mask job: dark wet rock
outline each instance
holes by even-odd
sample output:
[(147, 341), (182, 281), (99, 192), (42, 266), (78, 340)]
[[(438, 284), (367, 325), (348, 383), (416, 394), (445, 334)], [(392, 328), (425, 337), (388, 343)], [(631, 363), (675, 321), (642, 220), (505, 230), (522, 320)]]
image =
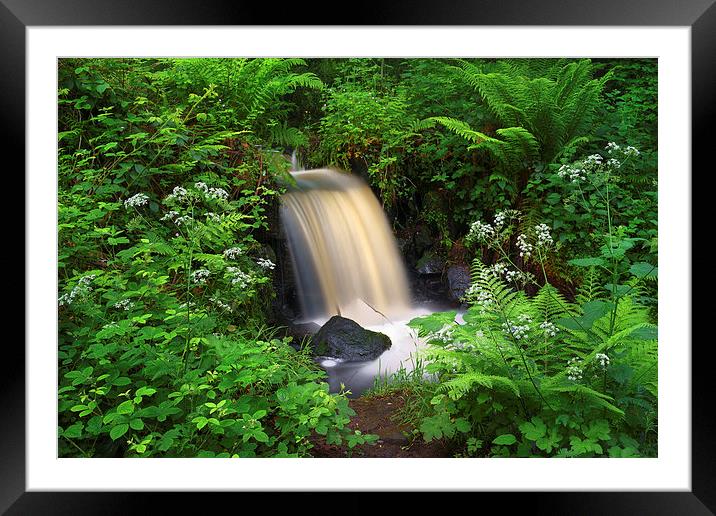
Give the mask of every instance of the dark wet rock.
[(315, 355), (337, 358), (347, 361), (368, 361), (378, 358), (383, 352), (391, 347), (390, 337), (381, 333), (367, 330), (352, 320), (337, 315), (328, 320), (313, 337), (312, 342)]
[(425, 252), (429, 248), (432, 246), (435, 240), (431, 234), (428, 228), (424, 226), (419, 226), (416, 230), (413, 236), (413, 247), (418, 256)]
[(291, 345), (299, 350), (307, 339), (312, 338), (321, 329), (320, 325), (312, 322), (306, 323), (292, 323), (286, 326), (286, 335), (292, 337)]
[(464, 265), (455, 265), (448, 268), (447, 275), (450, 298), (454, 301), (459, 301), (462, 297), (467, 289), (469, 288), (471, 279), (470, 276), (470, 271), (468, 267)]
[(425, 253), (418, 261), (415, 268), (419, 274), (441, 274), (445, 264), (444, 260), (440, 257), (432, 253)]

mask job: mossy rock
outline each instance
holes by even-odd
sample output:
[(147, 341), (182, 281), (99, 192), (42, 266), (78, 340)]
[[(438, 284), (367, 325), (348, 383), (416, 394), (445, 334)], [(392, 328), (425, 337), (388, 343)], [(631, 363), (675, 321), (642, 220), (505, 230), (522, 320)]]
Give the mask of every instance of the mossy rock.
[(365, 329), (353, 320), (336, 315), (330, 318), (313, 337), (312, 342), (314, 353), (318, 356), (337, 358), (347, 361), (369, 361), (377, 358), (392, 345), (390, 338), (384, 334)]

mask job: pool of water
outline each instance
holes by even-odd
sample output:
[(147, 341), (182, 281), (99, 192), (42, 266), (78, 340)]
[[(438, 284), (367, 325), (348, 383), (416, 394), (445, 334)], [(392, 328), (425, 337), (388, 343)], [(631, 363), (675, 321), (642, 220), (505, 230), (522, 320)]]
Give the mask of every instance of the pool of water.
[[(366, 329), (383, 333), (390, 337), (392, 346), (376, 359), (371, 361), (349, 362), (329, 357), (318, 358), (318, 363), (327, 373), (330, 392), (339, 392), (342, 384), (348, 392), (348, 397), (355, 398), (373, 386), (379, 376), (384, 378), (402, 369), (408, 372), (415, 369), (417, 351), (425, 346), (425, 342), (417, 336), (417, 332), (408, 326), (408, 322), (416, 317), (443, 310), (449, 310), (449, 307), (423, 306), (416, 308), (401, 320), (372, 325), (364, 325)], [(461, 313), (457, 314), (456, 320), (461, 323)], [(316, 323), (322, 325), (326, 320), (315, 320)]]

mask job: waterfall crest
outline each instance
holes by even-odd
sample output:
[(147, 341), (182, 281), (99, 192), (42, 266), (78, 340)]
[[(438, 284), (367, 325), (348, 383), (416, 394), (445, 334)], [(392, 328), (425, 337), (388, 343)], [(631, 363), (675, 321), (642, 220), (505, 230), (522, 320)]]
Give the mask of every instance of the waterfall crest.
[(366, 183), (356, 176), (330, 169), (318, 169), (291, 173), (297, 185), (282, 196), (281, 216), (295, 273), (298, 292), (304, 315), (311, 319), (323, 319), (337, 314), (354, 320), (362, 325), (381, 324), (401, 317), (410, 311), (410, 297), (405, 269), (389, 224), (382, 207)]

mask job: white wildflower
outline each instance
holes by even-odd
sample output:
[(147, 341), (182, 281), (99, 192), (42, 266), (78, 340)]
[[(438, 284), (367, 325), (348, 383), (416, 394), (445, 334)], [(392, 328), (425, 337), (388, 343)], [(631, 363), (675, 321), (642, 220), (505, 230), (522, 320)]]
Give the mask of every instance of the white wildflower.
[(231, 259), (235, 259), (236, 258), (242, 254), (242, 249), (239, 247), (232, 247), (232, 248), (225, 250), (223, 254), (225, 258)]
[(620, 150), (620, 146), (614, 142), (609, 142), (605, 148), (609, 154)]
[(260, 258), (257, 260), (257, 264), (262, 268), (265, 269), (272, 270), (275, 268), (275, 264), (270, 260), (268, 259)]
[(568, 361), (567, 374), (567, 378), (572, 381), (578, 381), (582, 379), (583, 375), (583, 370), (577, 364), (579, 359), (575, 357)]
[(220, 188), (210, 188), (207, 193), (207, 197), (214, 199), (221, 199), (225, 200), (228, 199), (228, 192)]
[(215, 213), (211, 212), (207, 212), (209, 213), (206, 213), (207, 220), (215, 222), (219, 222), (221, 221), (221, 217)]
[(175, 186), (171, 194), (167, 196), (164, 200), (165, 202), (172, 201), (176, 201), (181, 202), (186, 199), (187, 194), (187, 190), (180, 186)]
[(149, 198), (148, 196), (142, 193), (139, 193), (125, 200), (124, 203), (125, 207), (135, 207), (144, 205), (148, 202)]
[(60, 306), (70, 305), (79, 297), (83, 297), (92, 291), (91, 283), (96, 277), (96, 275), (93, 274), (84, 276), (78, 280), (78, 283), (73, 287), (69, 293), (66, 293), (59, 297), (58, 302)]
[(466, 238), (468, 241), (472, 241), (481, 242), (494, 235), (495, 231), (491, 225), (478, 220), (478, 221), (473, 222)]
[(495, 229), (499, 231), (503, 227), (507, 221), (516, 217), (520, 214), (518, 210), (514, 210), (508, 209), (510, 210), (504, 210), (498, 211), (495, 215), (494, 221), (494, 225)]
[(520, 234), (517, 239), (517, 246), (520, 250), (520, 256), (524, 258), (530, 257), (533, 250), (533, 246), (527, 240), (526, 235)]
[(518, 319), (518, 321), (524, 324), (516, 324), (510, 321), (502, 324), (503, 331), (507, 334), (511, 336), (516, 340), (526, 339), (528, 335), (531, 328), (529, 323), (531, 322), (531, 317), (523, 313)]
[(497, 278), (501, 278), (508, 270), (508, 267), (504, 263), (498, 262), (489, 267), (489, 269), (493, 276)]
[(619, 168), (621, 167), (621, 163), (618, 159), (614, 158), (610, 158), (606, 163), (608, 167), (615, 168)]
[(602, 155), (597, 154), (593, 154), (584, 159), (584, 164), (587, 165), (599, 165), (602, 163), (603, 159)]
[(544, 331), (545, 335), (545, 336), (554, 337), (559, 331), (559, 330), (556, 325), (550, 322), (546, 321), (542, 323), (538, 326)]
[(566, 164), (561, 166), (557, 174), (560, 177), (575, 183), (586, 180), (586, 170), (582, 168), (577, 164), (573, 165)]
[(551, 235), (549, 226), (543, 223), (535, 226), (536, 240), (537, 247), (547, 247), (553, 244), (553, 240)]
[(465, 292), (462, 298), (476, 305), (481, 307), (481, 312), (483, 313), (487, 310), (494, 304), (494, 300), (490, 292), (484, 289), (477, 283), (473, 283)]
[(115, 308), (121, 309), (127, 311), (131, 310), (135, 305), (136, 304), (130, 300), (132, 299), (124, 299), (119, 301), (118, 301), (112, 305)]
[(241, 288), (245, 288), (250, 285), (253, 281), (253, 277), (248, 273), (243, 272), (239, 268), (235, 267), (227, 267), (227, 271), (231, 277), (231, 281), (232, 285), (237, 285)]
[(195, 188), (196, 188), (206, 194), (209, 190), (207, 185), (203, 182), (197, 182), (194, 184)]
[(595, 356), (595, 360), (599, 363), (602, 369), (606, 369), (609, 365), (610, 361), (609, 357), (605, 354), (601, 353), (597, 353)]
[(632, 146), (628, 146), (624, 149), (623, 154), (628, 157), (634, 156), (638, 156), (640, 154), (639, 150)]
[(191, 272), (191, 278), (192, 282), (201, 285), (205, 284), (207, 279), (210, 275), (210, 271), (206, 269), (199, 269)]
[(232, 311), (231, 310), (231, 306), (227, 304), (220, 300), (214, 297), (215, 298), (211, 298), (211, 301), (218, 307), (222, 310), (228, 312)]
[(175, 218), (178, 217), (179, 213), (173, 210), (168, 212), (159, 220), (165, 221), (163, 220), (169, 220), (174, 221)]
[(530, 282), (533, 277), (531, 273), (518, 270), (507, 270), (505, 273), (505, 280), (508, 282), (512, 282), (520, 284), (524, 284)]
[(174, 221), (176, 225), (184, 225), (194, 220), (191, 216), (187, 215), (176, 218)]

